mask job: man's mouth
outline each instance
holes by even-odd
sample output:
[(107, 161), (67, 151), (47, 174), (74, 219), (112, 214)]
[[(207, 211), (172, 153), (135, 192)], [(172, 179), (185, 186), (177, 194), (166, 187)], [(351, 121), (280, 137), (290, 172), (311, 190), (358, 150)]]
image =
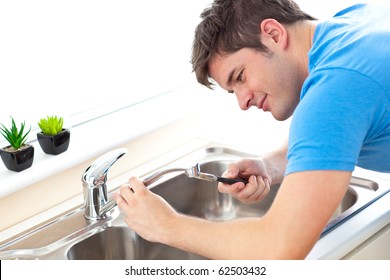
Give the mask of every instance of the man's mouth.
[(267, 104), (264, 104), (267, 98), (267, 95), (264, 95), (264, 96), (260, 101), (258, 104), (258, 108), (260, 109), (264, 109), (262, 110), (265, 111), (267, 110), (266, 106), (263, 106)]

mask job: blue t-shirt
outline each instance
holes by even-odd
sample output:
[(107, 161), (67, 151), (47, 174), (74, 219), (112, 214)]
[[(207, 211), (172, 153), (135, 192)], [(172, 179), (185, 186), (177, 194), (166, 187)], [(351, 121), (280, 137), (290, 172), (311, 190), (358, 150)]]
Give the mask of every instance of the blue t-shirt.
[(287, 174), (294, 172), (310, 170), (334, 170), (353, 171), (356, 166), (380, 172), (390, 172), (390, 16), (390, 6), (384, 6), (378, 9), (368, 5), (360, 4), (344, 10), (335, 15), (331, 20), (321, 23), (316, 27), (312, 47), (309, 53), (309, 77), (305, 80), (301, 93), (301, 100), (294, 113), (291, 124), (289, 140)]

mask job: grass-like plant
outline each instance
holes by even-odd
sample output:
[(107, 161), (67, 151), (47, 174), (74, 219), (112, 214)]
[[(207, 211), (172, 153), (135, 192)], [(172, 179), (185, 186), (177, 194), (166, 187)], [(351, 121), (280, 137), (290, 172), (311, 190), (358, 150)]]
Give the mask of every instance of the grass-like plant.
[(27, 137), (31, 129), (31, 126), (28, 131), (24, 133), (25, 126), (25, 122), (21, 123), (20, 130), (16, 125), (14, 120), (11, 116), (12, 121), (12, 125), (10, 129), (9, 129), (2, 124), (0, 125), (3, 127), (0, 127), (0, 132), (3, 136), (15, 150), (17, 150), (21, 148), (25, 143), (27, 139)]
[(56, 135), (63, 130), (63, 119), (62, 117), (58, 118), (57, 116), (47, 116), (46, 118), (42, 118), (38, 124), (43, 134), (52, 136)]

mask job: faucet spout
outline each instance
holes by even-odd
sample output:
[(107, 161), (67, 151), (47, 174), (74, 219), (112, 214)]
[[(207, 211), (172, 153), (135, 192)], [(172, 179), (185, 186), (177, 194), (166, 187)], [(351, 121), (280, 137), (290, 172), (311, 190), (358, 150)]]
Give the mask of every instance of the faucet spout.
[(87, 168), (82, 176), (83, 190), (84, 197), (85, 215), (86, 218), (92, 220), (102, 219), (108, 211), (112, 209), (115, 205), (113, 201), (108, 199), (106, 182), (107, 180), (107, 174), (112, 165), (120, 158), (127, 153), (127, 149), (123, 148), (120, 148), (105, 154), (96, 160)]

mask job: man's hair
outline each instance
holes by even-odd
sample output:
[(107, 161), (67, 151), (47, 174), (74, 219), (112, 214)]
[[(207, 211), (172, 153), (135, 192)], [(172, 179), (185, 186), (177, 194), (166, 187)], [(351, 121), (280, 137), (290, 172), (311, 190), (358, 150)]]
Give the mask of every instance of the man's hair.
[(305, 20), (316, 20), (315, 18), (302, 11), (296, 3), (290, 0), (214, 0), (210, 7), (207, 7), (200, 16), (202, 20), (196, 28), (192, 49), (192, 54), (191, 63), (198, 82), (212, 89), (213, 82), (210, 79), (208, 65), (211, 58), (216, 54), (231, 54), (243, 48), (252, 48), (261, 52), (266, 52), (269, 50), (260, 42), (260, 24), (264, 19), (271, 18), (276, 20), (282, 24), (292, 24), (298, 21)]

